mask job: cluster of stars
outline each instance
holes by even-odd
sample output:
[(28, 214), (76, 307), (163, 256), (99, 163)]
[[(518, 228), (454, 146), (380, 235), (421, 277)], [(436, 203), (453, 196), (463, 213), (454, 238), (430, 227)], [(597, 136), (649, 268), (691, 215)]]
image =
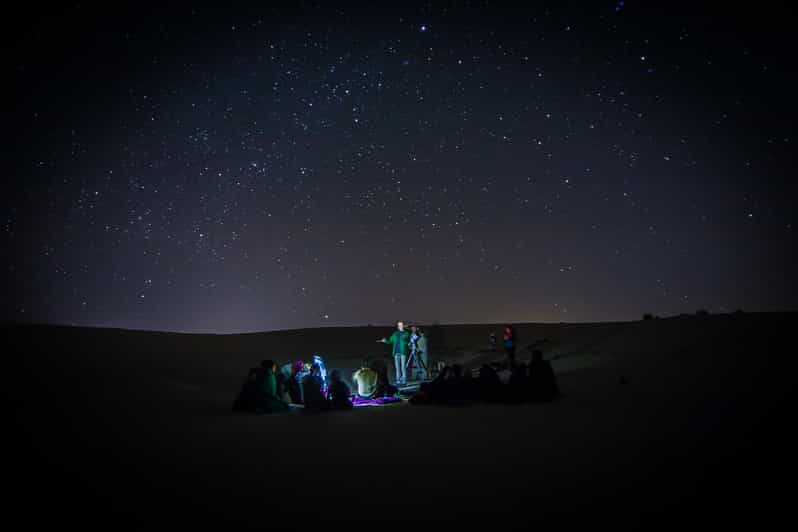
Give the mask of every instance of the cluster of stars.
[[(113, 115), (95, 114), (90, 121), (61, 120), (41, 99), (28, 102), (27, 127), (45, 132), (22, 165), (26, 176), (4, 211), (4, 239), (18, 252), (6, 262), (9, 277), (27, 267), (43, 289), (32, 299), (18, 300), (7, 313), (73, 322), (191, 330), (257, 330), (294, 326), (388, 322), (398, 315), (429, 321), (537, 320), (631, 318), (645, 311), (679, 312), (688, 301), (714, 308), (741, 306), (727, 289), (739, 281), (735, 270), (708, 283), (696, 270), (711, 271), (729, 257), (709, 252), (709, 245), (729, 249), (738, 239), (727, 231), (749, 231), (739, 238), (757, 238), (746, 227), (778, 228), (793, 240), (792, 211), (756, 182), (790, 156), (790, 133), (774, 129), (763, 143), (737, 129), (752, 114), (750, 87), (722, 85), (728, 94), (710, 97), (697, 93), (739, 54), (741, 75), (773, 80), (749, 45), (738, 51), (716, 46), (699, 55), (676, 44), (701, 39), (701, 26), (635, 19), (622, 1), (598, 11), (588, 10), (568, 21), (560, 11), (522, 12), (523, 32), (516, 32), (494, 8), (422, 8), (423, 19), (406, 15), (359, 33), (347, 9), (320, 10), (301, 24), (269, 19), (218, 21), (209, 13), (192, 9), (192, 20), (227, 32), (186, 34), (166, 23), (162, 43), (136, 53), (164, 76), (138, 77), (122, 63)], [(132, 28), (119, 34), (125, 43), (147, 41)], [(211, 42), (220, 53), (211, 58), (203, 54)]]

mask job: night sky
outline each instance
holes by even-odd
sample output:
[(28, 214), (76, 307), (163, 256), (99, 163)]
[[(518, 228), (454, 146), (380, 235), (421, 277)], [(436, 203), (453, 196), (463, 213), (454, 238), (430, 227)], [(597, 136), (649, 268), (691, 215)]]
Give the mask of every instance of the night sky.
[(533, 3), (522, 9), (490, 2), (398, 4), (402, 7), (314, 4), (218, 10), (192, 6), (154, 7), (80, 4), (56, 12), (33, 6), (6, 20), (4, 43), (5, 176), (2, 199), (3, 320), (200, 332), (235, 332), (323, 326), (385, 324), (400, 319), (424, 323), (605, 321), (684, 313), (798, 309), (796, 278), (796, 102), (795, 17), (777, 4), (760, 3), (717, 9), (678, 2)]

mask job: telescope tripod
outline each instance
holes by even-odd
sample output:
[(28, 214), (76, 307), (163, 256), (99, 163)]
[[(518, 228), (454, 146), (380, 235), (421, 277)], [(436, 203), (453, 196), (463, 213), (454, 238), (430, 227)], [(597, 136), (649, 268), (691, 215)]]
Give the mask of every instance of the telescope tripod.
[(407, 370), (411, 363), (415, 363), (417, 366), (423, 370), (425, 379), (429, 379), (429, 371), (426, 365), (419, 355), (419, 352), (415, 350), (411, 350), (409, 355), (405, 364), (405, 375), (407, 375)]

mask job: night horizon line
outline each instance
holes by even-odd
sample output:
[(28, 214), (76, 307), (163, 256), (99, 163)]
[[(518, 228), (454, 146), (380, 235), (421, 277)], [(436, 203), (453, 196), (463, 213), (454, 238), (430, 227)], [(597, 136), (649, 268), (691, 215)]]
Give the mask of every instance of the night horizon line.
[[(300, 327), (279, 329), (226, 332), (206, 332), (181, 330), (132, 328), (117, 326), (91, 325), (83, 325), (72, 323), (40, 322), (33, 322), (4, 320), (0, 322), (0, 327), (46, 327), (101, 330), (166, 334), (220, 336), (233, 336), (267, 334), (328, 329), (390, 328), (395, 326), (396, 322), (384, 323), (369, 323), (358, 325), (320, 326)], [(738, 309), (721, 312), (710, 312), (703, 309), (693, 312), (685, 312), (661, 316), (650, 313), (643, 313), (639, 319), (617, 319), (582, 321), (512, 321), (490, 322), (466, 322), (446, 323), (437, 321), (428, 323), (407, 321), (406, 325), (419, 325), (426, 328), (435, 327), (485, 326), (493, 326), (502, 327), (506, 325), (518, 326), (525, 325), (581, 325), (623, 323), (691, 317), (704, 317), (737, 315), (741, 314), (750, 315), (798, 313), (798, 309), (747, 311), (743, 309)]]

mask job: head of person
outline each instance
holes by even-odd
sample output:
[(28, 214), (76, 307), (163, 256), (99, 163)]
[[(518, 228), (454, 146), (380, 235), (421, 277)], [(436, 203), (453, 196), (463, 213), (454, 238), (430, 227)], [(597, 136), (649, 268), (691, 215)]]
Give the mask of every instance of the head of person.
[(292, 365), (292, 373), (294, 374), (302, 372), (304, 365), (302, 360), (296, 360)]
[(276, 365), (274, 361), (270, 359), (265, 359), (267, 360), (262, 360), (261, 364), (261, 368), (271, 370), (272, 372), (276, 372)]
[(463, 369), (462, 365), (458, 364), (454, 364), (452, 367), (452, 377), (455, 378), (461, 378), (463, 373)]
[(340, 381), (341, 381), (341, 377), (340, 373), (338, 369), (334, 369), (330, 374), (330, 380), (332, 383), (336, 383)]
[(398, 321), (396, 325), (397, 329), (400, 331), (404, 331), (404, 324), (402, 321)]
[(319, 364), (315, 363), (311, 365), (310, 371), (311, 375), (318, 376), (322, 375), (321, 374), (321, 368)]
[(539, 362), (543, 360), (543, 355), (541, 350), (537, 349), (533, 349), (532, 352), (532, 361), (535, 362)]

